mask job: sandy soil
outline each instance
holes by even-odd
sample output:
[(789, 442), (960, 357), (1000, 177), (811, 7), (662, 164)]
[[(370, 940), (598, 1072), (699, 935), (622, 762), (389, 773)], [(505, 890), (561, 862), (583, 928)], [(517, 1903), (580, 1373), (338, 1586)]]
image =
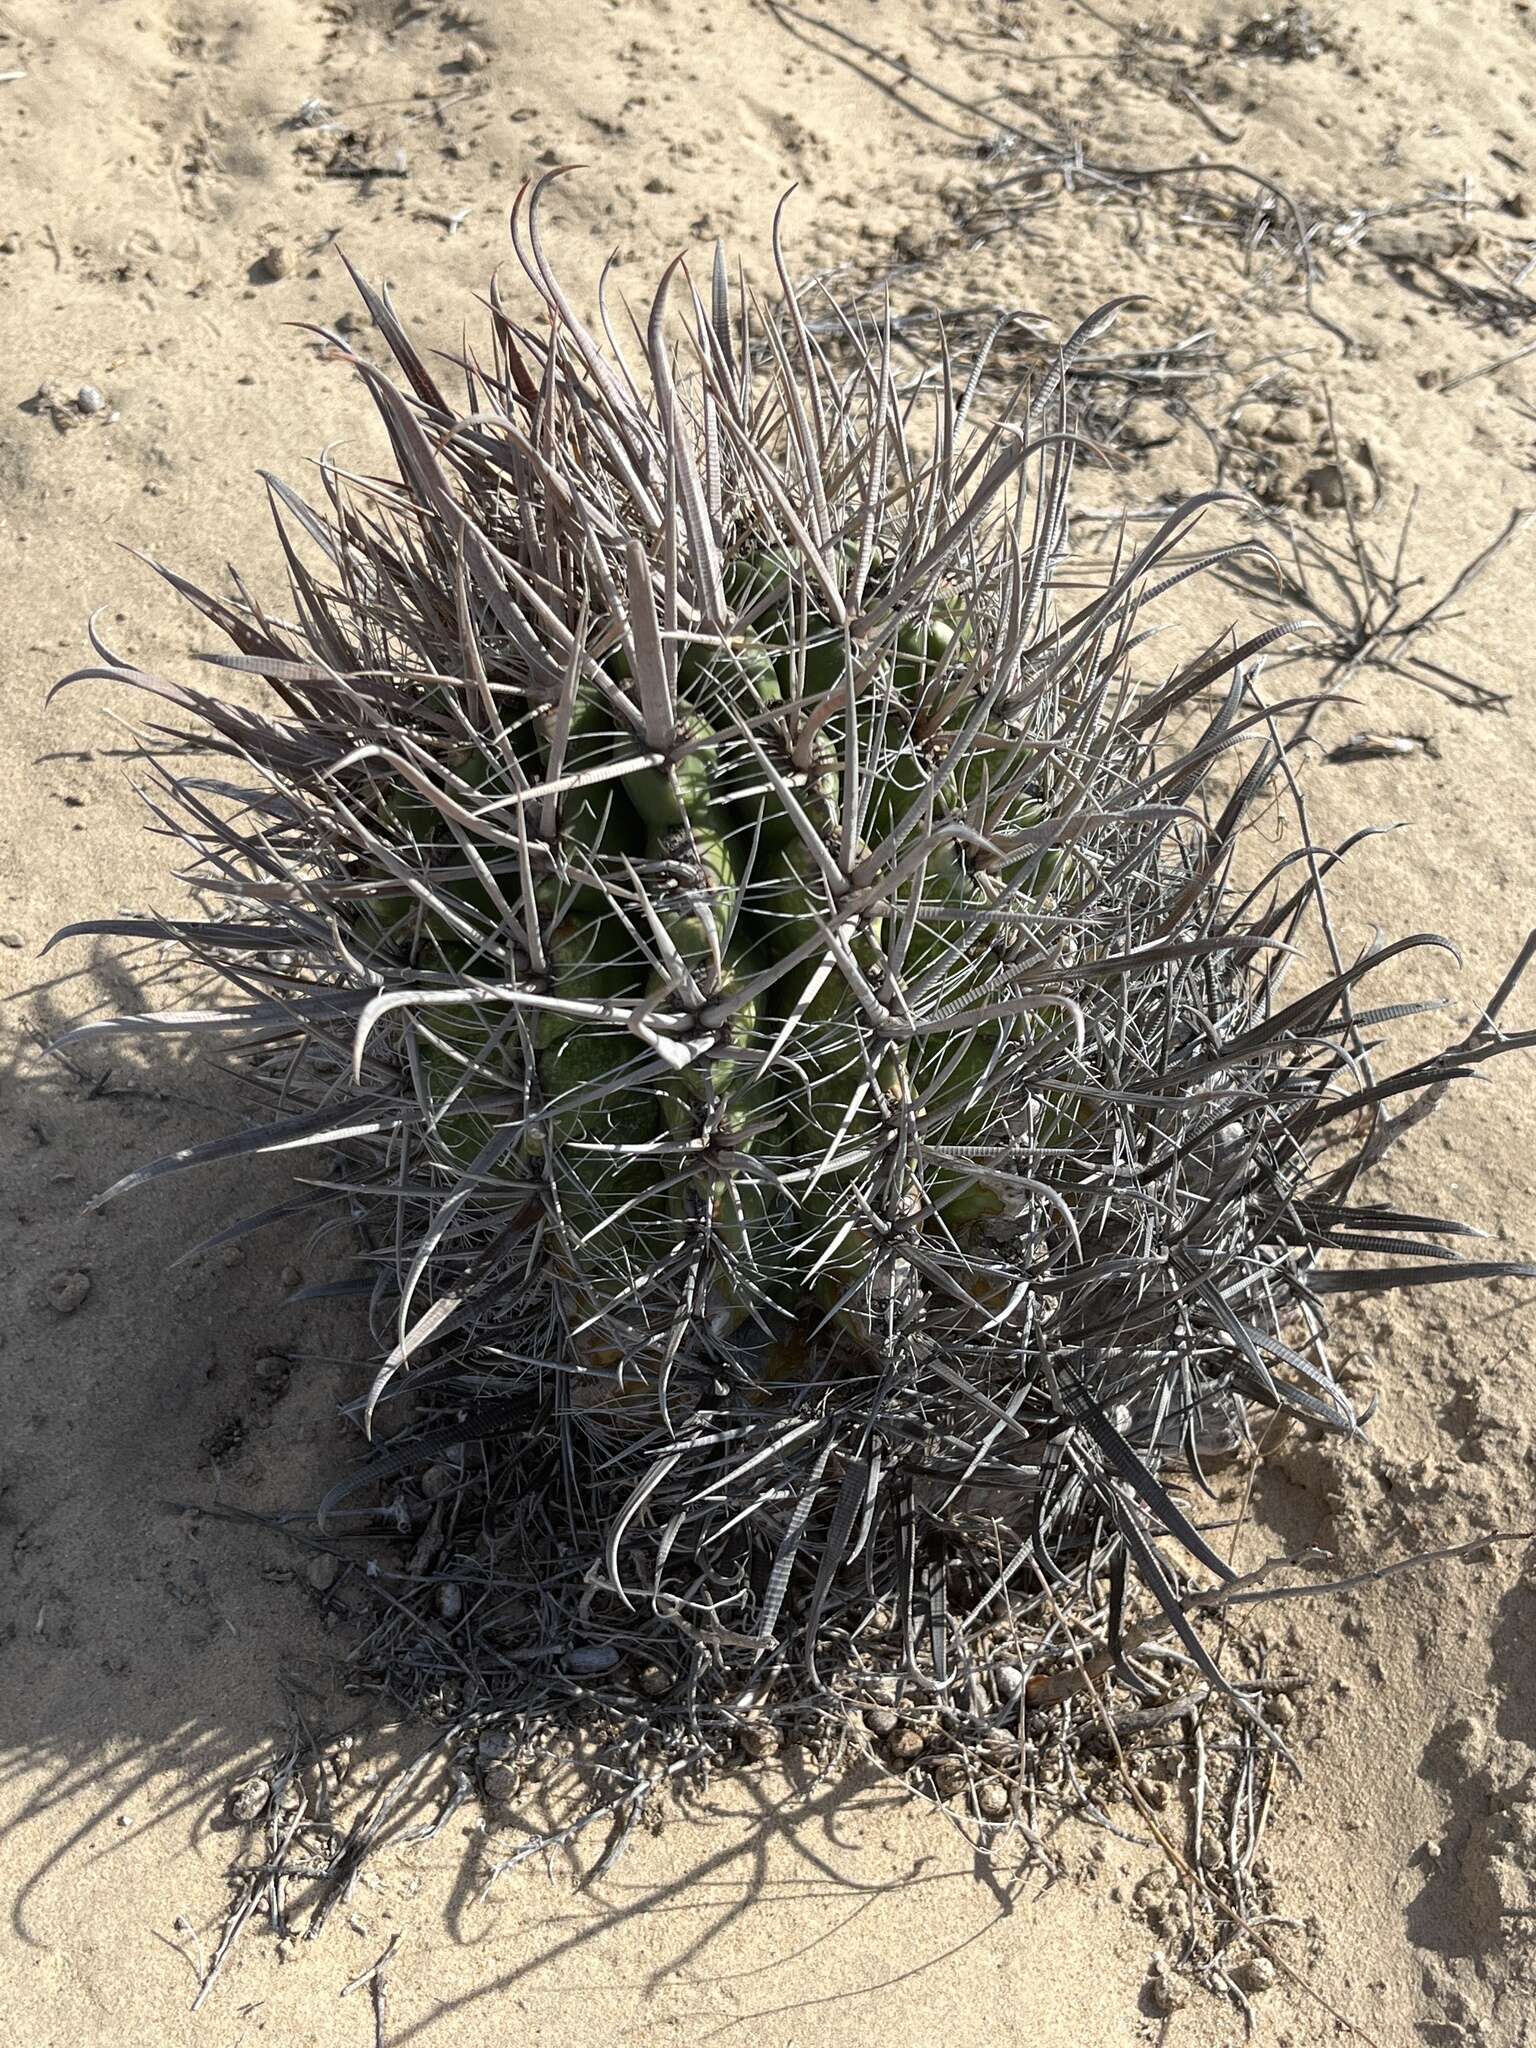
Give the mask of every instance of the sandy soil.
[[(279, 1306), (295, 1284), (332, 1278), (324, 1243), (170, 1265), (180, 1247), (252, 1203), (251, 1186), (211, 1176), (97, 1215), (80, 1205), (132, 1162), (219, 1131), (234, 1109), (219, 1075), (166, 1056), (38, 1049), (65, 1020), (154, 1001), (104, 949), (39, 954), (65, 919), (177, 902), (173, 846), (143, 829), (105, 689), (79, 688), (45, 713), (48, 685), (85, 657), (84, 615), (147, 666), (185, 664), (188, 621), (119, 543), (211, 578), (228, 562), (274, 574), (258, 467), (295, 477), (322, 443), (365, 433), (362, 399), (301, 328), (350, 306), (334, 239), (431, 335), (452, 343), (504, 247), (506, 205), (529, 169), (583, 161), (551, 206), (551, 237), (573, 277), (616, 248), (640, 288), (672, 251), (726, 234), (765, 278), (767, 219), (792, 180), (795, 267), (898, 268), (897, 300), (1032, 309), (1060, 331), (1112, 292), (1147, 292), (1135, 340), (1213, 339), (1200, 408), (1301, 531), (1343, 543), (1331, 459), (1384, 563), (1417, 492), (1405, 569), (1434, 597), (1530, 498), (1536, 360), (1488, 370), (1524, 344), (1535, 307), (1515, 281), (1536, 251), (1536, 10), (1492, 1), (1404, 0), (1319, 39), (1241, 9), (1170, 9), (1134, 35), (1075, 5), (892, 0), (805, 12), (736, 0), (479, 0), (472, 12), (385, 0), (5, 0), (0, 7), (0, 913), (4, 1118), (0, 1629), (1, 2037), (23, 2043), (368, 2043), (371, 1994), (341, 1991), (399, 1933), (381, 2038), (391, 2043), (729, 2041), (779, 2048), (851, 2040), (1214, 2045), (1242, 2037), (1237, 2016), (1205, 1996), (1161, 2015), (1146, 1988), (1158, 1935), (1144, 1852), (1080, 1829), (1065, 1840), (1068, 1882), (1014, 1887), (974, 1867), (953, 1831), (890, 1793), (743, 1778), (636, 1849), (600, 1889), (526, 1872), (483, 1901), (468, 1880), (474, 1820), (383, 1866), (323, 1942), (284, 1956), (253, 1930), (197, 2018), (188, 2013), (240, 1840), (222, 1820), (225, 1792), (289, 1710), (348, 1716), (327, 1694), (348, 1616), (298, 1579), (276, 1539), (177, 1505), (302, 1502), (337, 1463), (356, 1332), (338, 1309)], [(1256, 1999), (1259, 2040), (1518, 2044), (1536, 2040), (1536, 1673), (1526, 1544), (1286, 1612), (1275, 1641), (1311, 1679), (1295, 1730), (1308, 1780), (1282, 1800), (1269, 1844), (1296, 1973)], [(1403, 827), (1360, 848), (1339, 893), (1345, 932), (1446, 930), (1466, 958), (1413, 971), (1450, 1009), (1404, 1039), (1465, 1030), (1529, 926), (1536, 718), (1525, 611), (1534, 541), (1504, 552), (1419, 651), (1509, 697), (1502, 711), (1461, 708), (1412, 678), (1364, 666), (1322, 727), (1310, 798), (1324, 839), (1374, 820)], [(1287, 1440), (1257, 1472), (1247, 1558), (1321, 1542), (1348, 1567), (1525, 1523), (1535, 1460), (1527, 1286), (1368, 1304), (1341, 1332), (1358, 1388), (1382, 1399), (1363, 1450)], [(1511, 1248), (1535, 1248), (1536, 1116), (1528, 1064), (1514, 1062), (1415, 1132), (1382, 1172), (1382, 1196), (1465, 1214)], [(1119, 191), (1080, 177), (1014, 183), (978, 221), (982, 185), (1030, 159), (981, 160), (1012, 126), (1101, 167), (1231, 162), (1284, 182), (1320, 217), (1314, 309), (1355, 344), (1307, 314), (1279, 215), (1246, 255), (1237, 203), (1263, 189), (1213, 172), (1203, 210), (1167, 181)], [(1211, 481), (1207, 439), (1153, 394), (1118, 412), (1121, 501)], [(1349, 767), (1324, 752), (1361, 728), (1415, 743)]]

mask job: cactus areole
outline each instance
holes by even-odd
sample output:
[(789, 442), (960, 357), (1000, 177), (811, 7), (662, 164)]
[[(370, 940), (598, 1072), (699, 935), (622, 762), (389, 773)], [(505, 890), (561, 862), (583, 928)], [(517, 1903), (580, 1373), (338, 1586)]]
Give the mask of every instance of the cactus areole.
[[(890, 1757), (971, 1754), (1110, 1666), (1133, 1690), (1148, 1619), (1220, 1688), (1191, 1616), (1232, 1574), (1197, 1522), (1202, 1457), (1245, 1434), (1254, 1404), (1347, 1436), (1358, 1424), (1326, 1361), (1326, 1295), (1510, 1270), (1456, 1261), (1439, 1240), (1458, 1226), (1360, 1202), (1354, 1186), (1399, 1099), (1508, 1045), (1489, 1018), (1453, 1055), (1384, 1081), (1358, 984), (1412, 940), (1346, 960), (1326, 919), (1323, 854), (1296, 833), (1253, 858), (1245, 821), (1296, 801), (1279, 705), (1263, 700), (1257, 659), (1273, 633), (1171, 656), (1202, 499), (1112, 536), (1086, 566), (1069, 552), (1070, 371), (1117, 311), (1097, 313), (1016, 393), (983, 406), (980, 362), (903, 382), (886, 329), (789, 280), (772, 303), (674, 263), (640, 318), (602, 298), (599, 341), (547, 262), (535, 198), (513, 235), (540, 307), (524, 325), (493, 290), (482, 351), (428, 361), (383, 296), (359, 285), (400, 381), (329, 335), (326, 353), (363, 379), (389, 437), (393, 475), (321, 470), (313, 503), (269, 483), (292, 584), (288, 615), (171, 580), (237, 650), (206, 659), (265, 683), (272, 709), (227, 702), (103, 657), (94, 668), (160, 699), (159, 808), (177, 818), (214, 913), (77, 926), (175, 943), (230, 991), (224, 1006), (147, 1021), (235, 1037), (269, 1107), (255, 1126), (128, 1176), (264, 1153), (329, 1161), (295, 1200), (342, 1205), (378, 1350), (359, 1420), (393, 1437), (334, 1497), (372, 1481), (410, 1517), (414, 1470), (448, 1458), (461, 1513), (438, 1566), (466, 1595), (397, 1633), (385, 1677), (408, 1698), (558, 1715), (579, 1698), (635, 1702), (676, 1753), (735, 1733), (751, 1755), (771, 1754), (773, 1718), (892, 1694), (923, 1709)], [(189, 715), (219, 766), (185, 750)], [(974, 1813), (1010, 1812), (994, 1783)]]

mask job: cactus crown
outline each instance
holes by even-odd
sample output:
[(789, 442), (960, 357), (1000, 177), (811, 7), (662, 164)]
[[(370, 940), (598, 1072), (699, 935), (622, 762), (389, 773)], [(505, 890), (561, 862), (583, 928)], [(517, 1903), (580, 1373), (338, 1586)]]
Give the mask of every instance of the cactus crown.
[[(1187, 1618), (1189, 1574), (1232, 1576), (1169, 1487), (1258, 1403), (1347, 1435), (1357, 1422), (1321, 1347), (1326, 1293), (1496, 1270), (1442, 1263), (1445, 1224), (1353, 1200), (1388, 1098), (1446, 1070), (1375, 1079), (1357, 984), (1397, 947), (1346, 963), (1325, 921), (1323, 853), (1289, 844), (1266, 874), (1234, 868), (1245, 822), (1295, 792), (1278, 718), (1254, 680), (1269, 633), (1149, 674), (1151, 609), (1187, 577), (1196, 499), (1091, 574), (1069, 561), (1067, 371), (1116, 310), (1096, 314), (1000, 418), (978, 419), (979, 362), (915, 392), (898, 387), (889, 335), (793, 289), (774, 237), (783, 300), (766, 311), (716, 263), (707, 296), (674, 264), (644, 322), (595, 340), (546, 261), (535, 200), (513, 230), (542, 318), (519, 324), (492, 291), (488, 354), (457, 361), (458, 398), (410, 342), (389, 302), (358, 282), (403, 382), (328, 337), (366, 383), (389, 437), (396, 474), (360, 478), (323, 463), (318, 505), (268, 480), (292, 581), (292, 618), (171, 580), (238, 650), (207, 659), (263, 679), (280, 707), (270, 716), (144, 674), (100, 649), (108, 673), (199, 717), (239, 786), (192, 773), (169, 746), (160, 773), (221, 916), (77, 926), (176, 941), (239, 991), (221, 1016), (281, 1111), (257, 1129), (140, 1169), (119, 1187), (230, 1154), (318, 1147), (340, 1158), (381, 1357), (362, 1419), (416, 1390), (416, 1420), (362, 1476), (394, 1485), (449, 1444), (484, 1447), (463, 1483), (500, 1548), (494, 1588), (467, 1538), (459, 1562), (478, 1591), (450, 1667), (432, 1630), (397, 1625), (390, 1679), (416, 1701), (448, 1673), (463, 1704), (567, 1710), (613, 1645), (680, 1671), (675, 1740), (897, 1676), (964, 1744), (1018, 1721), (988, 1660), (1006, 1642), (1043, 1709), (1060, 1666), (1126, 1646), (1127, 1587), (1139, 1581), (1213, 1684), (1225, 1686)], [(1286, 1000), (1279, 988), (1309, 916), (1321, 913), (1327, 964)], [(1333, 1249), (1384, 1256), (1384, 1270), (1327, 1267)]]

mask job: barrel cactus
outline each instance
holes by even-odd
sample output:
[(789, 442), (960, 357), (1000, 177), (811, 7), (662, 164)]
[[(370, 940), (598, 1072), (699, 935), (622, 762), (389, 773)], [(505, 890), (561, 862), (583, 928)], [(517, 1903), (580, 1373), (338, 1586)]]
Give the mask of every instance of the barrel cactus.
[[(140, 1168), (107, 1195), (186, 1167), (264, 1153), (329, 1159), (298, 1202), (339, 1203), (353, 1226), (377, 1357), (360, 1424), (387, 1437), (332, 1500), (371, 1484), (411, 1549), (445, 1484), (456, 1514), (368, 1652), (401, 1698), (516, 1737), (593, 1714), (631, 1743), (627, 1798), (646, 1785), (632, 1731), (674, 1763), (852, 1722), (984, 1822), (1004, 1820), (1037, 1752), (1020, 1716), (1062, 1716), (1102, 1682), (1159, 1697), (1169, 1668), (1140, 1661), (1155, 1636), (1256, 1718), (1265, 1697), (1207, 1656), (1195, 1615), (1233, 1576), (1196, 1512), (1205, 1465), (1265, 1409), (1346, 1436), (1359, 1424), (1327, 1361), (1327, 1295), (1509, 1270), (1452, 1257), (1449, 1221), (1394, 1213), (1355, 1194), (1396, 1098), (1466, 1072), (1506, 1044), (1492, 1015), (1452, 1055), (1383, 1080), (1370, 1055), (1393, 1010), (1362, 1011), (1359, 984), (1413, 939), (1346, 960), (1327, 922), (1322, 880), (1334, 857), (1293, 834), (1260, 857), (1253, 815), (1298, 802), (1279, 707), (1257, 681), (1268, 632), (1160, 662), (1155, 627), (1202, 564), (1188, 546), (1205, 499), (1133, 528), (1089, 569), (1070, 550), (1070, 367), (1120, 309), (1096, 313), (998, 416), (981, 418), (979, 362), (901, 387), (888, 332), (792, 285), (774, 237), (781, 295), (763, 305), (716, 259), (707, 281), (674, 263), (643, 318), (583, 323), (545, 257), (536, 198), (513, 222), (539, 318), (520, 322), (493, 289), (483, 352), (429, 364), (385, 297), (358, 283), (400, 381), (329, 333), (323, 351), (363, 379), (388, 437), (394, 473), (360, 477), (323, 462), (318, 503), (269, 481), (292, 587), (288, 614), (170, 580), (235, 649), (205, 659), (266, 685), (270, 712), (148, 675), (106, 651), (92, 667), (171, 706), (157, 803), (178, 819), (216, 916), (112, 919), (72, 928), (166, 942), (225, 982), (226, 1004), (116, 1024), (232, 1034), (272, 1110), (247, 1130)], [(215, 768), (187, 758), (189, 715)]]

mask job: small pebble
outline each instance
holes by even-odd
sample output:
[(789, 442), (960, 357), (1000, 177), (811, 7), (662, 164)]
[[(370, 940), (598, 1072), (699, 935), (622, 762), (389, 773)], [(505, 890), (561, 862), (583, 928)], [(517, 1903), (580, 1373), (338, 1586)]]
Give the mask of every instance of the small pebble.
[(258, 269), (268, 280), (277, 281), (289, 275), (294, 267), (291, 253), (283, 244), (273, 244), (266, 249), (258, 261)]
[(748, 1722), (740, 1730), (740, 1742), (744, 1753), (753, 1760), (763, 1760), (776, 1755), (780, 1747), (780, 1738), (777, 1731), (771, 1724), (764, 1722)]
[(336, 1584), (341, 1572), (341, 1560), (332, 1553), (319, 1553), (311, 1560), (307, 1570), (308, 1582), (315, 1591), (322, 1593), (328, 1592)]
[(1005, 1700), (1011, 1700), (1016, 1698), (1024, 1683), (1022, 1670), (1017, 1666), (1010, 1663), (1002, 1662), (993, 1666), (993, 1674), (999, 1697)]
[(887, 1755), (895, 1762), (903, 1764), (910, 1762), (922, 1753), (924, 1746), (924, 1738), (916, 1728), (902, 1727), (892, 1732), (886, 1742)]
[(485, 69), (489, 62), (489, 55), (482, 46), (471, 40), (465, 42), (460, 52), (459, 61), (460, 69), (467, 74)]
[(457, 1583), (449, 1582), (438, 1587), (436, 1597), (436, 1607), (440, 1618), (450, 1623), (458, 1620), (463, 1611), (463, 1596), (461, 1587)]
[(289, 1264), (282, 1268), (280, 1276), (281, 1284), (287, 1289), (292, 1290), (298, 1288), (302, 1283), (303, 1276), (301, 1270), (295, 1265)]
[(309, 98), (300, 105), (294, 118), (299, 126), (310, 128), (323, 126), (334, 118), (334, 113), (329, 104), (319, 98)]
[(894, 1710), (885, 1706), (871, 1706), (864, 1709), (862, 1718), (865, 1726), (870, 1732), (878, 1737), (886, 1737), (894, 1731), (898, 1724), (898, 1718)]
[(452, 1467), (437, 1462), (425, 1469), (420, 1480), (420, 1491), (427, 1500), (436, 1501), (450, 1491), (458, 1476)]
[(87, 384), (80, 387), (76, 396), (76, 406), (81, 413), (89, 416), (99, 414), (106, 409), (107, 401), (97, 387)]
[(512, 1754), (516, 1746), (516, 1737), (506, 1728), (493, 1728), (483, 1731), (478, 1740), (477, 1749), (479, 1757), (485, 1762), (494, 1762), (503, 1760)]
[(0, 946), (17, 950), (22, 949), (25, 943), (22, 933), (15, 930), (8, 929), (0, 932)]
[(650, 1662), (641, 1666), (635, 1674), (635, 1688), (645, 1698), (658, 1699), (670, 1692), (675, 1681), (671, 1670), (657, 1662)]
[(11, 254), (18, 253), (22, 245), (20, 234), (13, 231), (0, 238), (0, 253)]
[(92, 1283), (89, 1274), (77, 1269), (53, 1274), (46, 1283), (46, 1294), (49, 1305), (59, 1314), (69, 1314), (79, 1309), (91, 1292)]

